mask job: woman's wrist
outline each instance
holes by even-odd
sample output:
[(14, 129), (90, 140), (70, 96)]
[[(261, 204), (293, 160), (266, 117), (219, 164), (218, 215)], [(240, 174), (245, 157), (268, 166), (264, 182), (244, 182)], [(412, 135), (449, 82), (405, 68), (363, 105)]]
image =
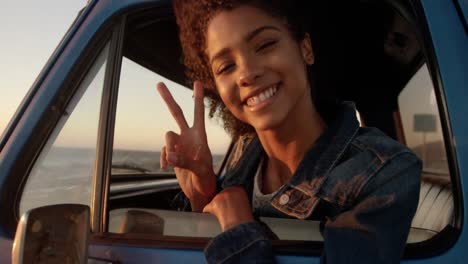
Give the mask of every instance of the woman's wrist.
[(211, 201), (206, 197), (201, 195), (194, 195), (194, 196), (191, 200), (190, 198), (191, 207), (193, 212), (202, 212), (204, 207)]
[(216, 176), (213, 170), (207, 169), (203, 175), (203, 177), (199, 177), (196, 179), (197, 183), (192, 193), (192, 197), (189, 197), (190, 203), (191, 201), (192, 211), (201, 212), (206, 205), (214, 198), (217, 193), (216, 186)]
[(239, 186), (235, 186), (233, 187), (229, 187), (225, 189), (221, 192), (216, 195), (212, 200), (203, 210), (203, 212), (210, 213), (216, 216), (223, 232), (234, 227), (245, 223), (254, 221), (254, 219), (247, 195), (247, 194), (244, 188)]

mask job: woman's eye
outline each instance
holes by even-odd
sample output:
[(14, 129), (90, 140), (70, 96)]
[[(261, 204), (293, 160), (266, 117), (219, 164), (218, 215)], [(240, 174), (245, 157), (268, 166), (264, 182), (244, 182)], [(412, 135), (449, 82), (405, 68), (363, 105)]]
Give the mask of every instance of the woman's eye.
[(267, 48), (272, 46), (278, 42), (276, 41), (269, 41), (267, 42), (266, 42), (261, 45), (257, 48), (257, 52), (260, 51), (261, 51)]
[(233, 68), (234, 64), (230, 63), (231, 64), (226, 64), (220, 67), (218, 71), (218, 74), (221, 74), (227, 72)]

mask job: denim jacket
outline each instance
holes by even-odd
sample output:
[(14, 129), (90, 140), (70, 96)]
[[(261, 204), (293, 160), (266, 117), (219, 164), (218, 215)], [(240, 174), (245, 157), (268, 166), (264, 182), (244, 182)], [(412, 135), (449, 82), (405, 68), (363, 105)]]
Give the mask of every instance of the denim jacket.
[[(347, 101), (341, 105), (339, 113), (334, 121), (306, 154), (289, 182), (283, 186), (271, 201), (271, 207), (287, 217), (321, 220), (321, 232), (324, 238), (324, 248), (321, 263), (399, 263), (405, 245), (411, 222), (417, 207), (419, 195), (421, 168), (421, 162), (409, 149), (386, 136), (376, 128), (360, 128), (357, 120), (353, 103)], [(258, 222), (251, 222), (236, 226), (220, 234), (211, 240), (204, 250), (208, 263), (275, 263), (271, 231), (264, 225)], [(232, 186), (243, 186), (251, 199), (253, 187), (253, 179), (260, 160), (265, 154), (259, 141), (256, 137), (246, 148), (243, 155), (237, 166), (220, 179), (220, 189)]]

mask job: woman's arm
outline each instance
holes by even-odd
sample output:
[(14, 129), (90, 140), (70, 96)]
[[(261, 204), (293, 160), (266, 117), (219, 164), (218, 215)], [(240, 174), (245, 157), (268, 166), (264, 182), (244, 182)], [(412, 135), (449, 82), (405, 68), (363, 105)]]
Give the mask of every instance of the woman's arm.
[(273, 249), (270, 235), (271, 231), (267, 227), (256, 221), (244, 223), (226, 231), (211, 240), (205, 249), (206, 258), (208, 263), (221, 263), (225, 264), (250, 263), (275, 263)]
[(243, 187), (238, 186), (234, 187), (228, 187), (218, 194), (203, 210), (216, 216), (221, 226), (223, 233), (212, 239), (205, 249), (205, 253), (208, 263), (274, 263), (274, 258), (271, 240), (273, 234), (268, 227), (254, 220), (254, 219), (247, 195)]

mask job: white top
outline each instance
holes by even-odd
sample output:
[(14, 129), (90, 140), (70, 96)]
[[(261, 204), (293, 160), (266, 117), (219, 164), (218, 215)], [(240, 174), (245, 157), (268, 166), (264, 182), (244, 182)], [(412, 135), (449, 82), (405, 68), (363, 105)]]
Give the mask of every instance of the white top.
[(269, 194), (263, 194), (261, 190), (262, 188), (262, 181), (263, 175), (262, 171), (263, 159), (259, 162), (259, 165), (256, 173), (254, 179), (254, 184), (252, 197), (253, 209), (258, 208), (260, 208), (270, 204), (271, 200), (275, 195), (281, 188)]

